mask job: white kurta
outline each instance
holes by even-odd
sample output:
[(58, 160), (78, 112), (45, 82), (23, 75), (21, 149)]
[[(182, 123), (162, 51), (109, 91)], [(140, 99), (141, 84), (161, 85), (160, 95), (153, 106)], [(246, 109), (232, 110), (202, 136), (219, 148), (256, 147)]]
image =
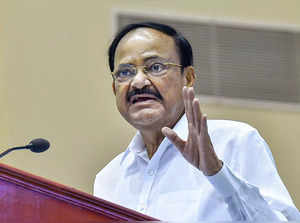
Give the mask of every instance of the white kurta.
[[(162, 142), (153, 157), (149, 160), (143, 140), (138, 131), (125, 152), (119, 155), (97, 174), (94, 187), (94, 195), (164, 221), (198, 222), (203, 221), (254, 220), (300, 220), (300, 216), (278, 174), (270, 151), (266, 143), (255, 129), (246, 124), (232, 121), (214, 120), (208, 120), (208, 126), (209, 134), (215, 150), (218, 156), (224, 163), (223, 167), (216, 175), (208, 177), (186, 161), (174, 145), (166, 137)], [(175, 126), (174, 130), (181, 138), (186, 139), (188, 134), (187, 122), (185, 114)]]

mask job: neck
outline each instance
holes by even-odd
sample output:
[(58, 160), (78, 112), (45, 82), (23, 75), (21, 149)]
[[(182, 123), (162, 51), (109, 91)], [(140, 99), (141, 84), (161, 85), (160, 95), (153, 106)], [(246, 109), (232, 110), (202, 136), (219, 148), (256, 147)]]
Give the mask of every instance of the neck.
[(141, 131), (141, 134), (146, 147), (149, 158), (150, 160), (154, 154), (157, 150), (157, 149), (162, 141), (164, 137), (164, 136), (161, 132), (161, 130), (157, 131), (153, 131), (154, 130), (150, 131)]
[(141, 134), (148, 153), (149, 159), (151, 159), (161, 143), (165, 136), (163, 135), (161, 131), (162, 127), (166, 126), (170, 128), (173, 128), (175, 125), (177, 123), (184, 113), (184, 110), (183, 113), (174, 121), (164, 125), (158, 128), (150, 129), (140, 129)]

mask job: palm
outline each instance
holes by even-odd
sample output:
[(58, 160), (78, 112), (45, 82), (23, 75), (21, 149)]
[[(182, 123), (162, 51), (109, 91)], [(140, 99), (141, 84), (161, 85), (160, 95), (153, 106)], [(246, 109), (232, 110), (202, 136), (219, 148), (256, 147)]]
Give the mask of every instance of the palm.
[(195, 98), (193, 89), (184, 87), (183, 90), (183, 97), (185, 105), (185, 109), (188, 122), (188, 128), (189, 132), (188, 136), (187, 141), (182, 140), (174, 131), (169, 128), (165, 127), (162, 130), (163, 134), (170, 139), (173, 143), (179, 150), (187, 161), (203, 172), (206, 175), (213, 175), (219, 171), (222, 167), (222, 163), (217, 157), (210, 139), (207, 128), (207, 120), (206, 116), (201, 113), (199, 100)]

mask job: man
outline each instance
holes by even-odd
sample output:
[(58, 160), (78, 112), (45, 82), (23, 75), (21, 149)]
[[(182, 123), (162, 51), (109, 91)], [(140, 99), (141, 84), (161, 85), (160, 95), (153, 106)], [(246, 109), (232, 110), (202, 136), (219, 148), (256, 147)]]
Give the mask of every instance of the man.
[(119, 155), (98, 173), (95, 182), (94, 195), (165, 221), (180, 221), (184, 222), (240, 220), (291, 220), (300, 219), (299, 214), (292, 201), (276, 170), (275, 164), (267, 145), (255, 129), (245, 124), (231, 121), (207, 121), (206, 115), (201, 112), (199, 101), (195, 96), (193, 88), (195, 77), (192, 52), (191, 46), (186, 39), (172, 28), (163, 24), (149, 23), (140, 23), (127, 26), (117, 34), (109, 49), (109, 63), (113, 79), (112, 87), (115, 95), (117, 108), (123, 117), (138, 131), (125, 152)]

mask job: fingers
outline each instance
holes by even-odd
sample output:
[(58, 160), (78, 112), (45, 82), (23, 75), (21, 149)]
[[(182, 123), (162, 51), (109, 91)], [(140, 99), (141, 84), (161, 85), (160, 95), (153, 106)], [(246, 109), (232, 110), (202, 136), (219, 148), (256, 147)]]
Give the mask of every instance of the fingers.
[(192, 89), (190, 88), (184, 87), (183, 90), (183, 96), (185, 108), (185, 110), (189, 126), (190, 125), (194, 125), (194, 120), (193, 109), (192, 102), (194, 98), (194, 93)]
[[(207, 117), (205, 113), (202, 117), (201, 127), (200, 138), (200, 142), (202, 143), (203, 150), (204, 148), (203, 152), (207, 151), (211, 152), (213, 151), (213, 147), (210, 137), (208, 133), (207, 121)], [(204, 145), (205, 145), (207, 146), (203, 146)]]
[(201, 129), (201, 125), (202, 113), (201, 113), (199, 100), (195, 98), (195, 96), (193, 88), (184, 87), (183, 90), (183, 97), (185, 106), (185, 110), (189, 126), (189, 131), (193, 130), (191, 128), (191, 127), (195, 128), (200, 134)]
[(167, 127), (163, 127), (161, 131), (180, 151), (184, 151), (185, 145), (185, 141), (180, 138), (176, 133), (176, 132), (171, 129)]
[(199, 133), (200, 133), (202, 125), (201, 126), (203, 116), (202, 115), (200, 108), (200, 103), (198, 99), (194, 99), (193, 104), (193, 111), (195, 119), (195, 127), (198, 132)]
[(205, 113), (202, 117), (201, 125), (201, 129), (202, 129), (201, 135), (204, 136), (203, 134), (208, 134), (207, 121), (207, 117)]

